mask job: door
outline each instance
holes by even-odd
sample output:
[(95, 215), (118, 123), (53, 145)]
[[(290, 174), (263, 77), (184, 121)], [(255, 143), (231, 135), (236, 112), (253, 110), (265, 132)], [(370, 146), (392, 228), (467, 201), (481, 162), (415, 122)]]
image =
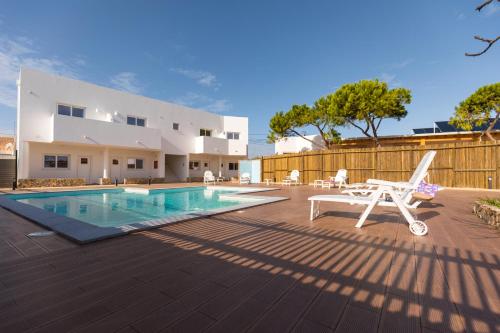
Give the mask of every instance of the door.
[(120, 180), (121, 180), (121, 170), (120, 159), (117, 157), (113, 157), (111, 160), (110, 177), (113, 181), (116, 178)]
[(90, 157), (86, 156), (80, 156), (78, 159), (78, 165), (77, 174), (78, 178), (84, 178), (87, 184), (90, 183), (91, 163)]

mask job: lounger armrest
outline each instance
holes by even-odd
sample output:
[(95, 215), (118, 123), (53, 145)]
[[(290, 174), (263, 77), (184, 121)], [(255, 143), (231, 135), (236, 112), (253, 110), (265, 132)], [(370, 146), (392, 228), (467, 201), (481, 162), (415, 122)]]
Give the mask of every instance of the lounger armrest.
[(400, 189), (406, 189), (411, 188), (414, 186), (413, 185), (407, 182), (394, 182), (382, 180), (374, 179), (368, 179), (367, 182), (367, 184), (378, 185), (389, 186)]

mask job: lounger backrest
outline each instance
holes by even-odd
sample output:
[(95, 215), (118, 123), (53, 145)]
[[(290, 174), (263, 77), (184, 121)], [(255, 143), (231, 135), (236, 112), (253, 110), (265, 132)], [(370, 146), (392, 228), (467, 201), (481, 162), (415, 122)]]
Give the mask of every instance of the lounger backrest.
[(412, 186), (411, 188), (405, 190), (400, 198), (405, 202), (410, 202), (413, 193), (418, 187), (420, 183), (426, 176), (429, 168), (436, 154), (436, 151), (428, 151), (422, 158), (420, 162), (409, 181)]
[(409, 181), (413, 186), (414, 183), (417, 187), (423, 179), (424, 179), (427, 174), (428, 169), (430, 166), (436, 154), (436, 151), (431, 150), (426, 153), (422, 158)]
[(204, 178), (209, 179), (214, 177), (212, 171), (208, 170), (207, 169), (204, 173)]
[(244, 173), (242, 173), (240, 177), (240, 178), (245, 179), (250, 178), (250, 174), (246, 172)]
[(335, 177), (335, 181), (338, 182), (347, 178), (347, 170), (345, 169), (339, 169)]
[(290, 179), (296, 181), (300, 180), (299, 179), (300, 173), (298, 170), (292, 170), (290, 175)]

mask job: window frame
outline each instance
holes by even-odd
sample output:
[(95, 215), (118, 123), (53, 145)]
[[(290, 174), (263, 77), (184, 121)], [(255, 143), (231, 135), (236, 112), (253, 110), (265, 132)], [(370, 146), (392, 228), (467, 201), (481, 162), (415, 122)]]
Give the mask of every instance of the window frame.
[(228, 162), (228, 170), (231, 171), (238, 171), (239, 169), (239, 162)]
[[(229, 131), (227, 132), (226, 133), (226, 138), (229, 140), (240, 140), (240, 132), (235, 132)], [(236, 137), (237, 135), (237, 139)]]
[[(147, 119), (146, 117), (142, 117), (133, 115), (127, 115), (126, 118), (126, 124), (130, 126), (145, 127), (147, 127)], [(144, 121), (144, 125), (138, 125), (138, 120), (140, 120)], [(129, 123), (129, 118), (134, 119), (134, 123), (132, 124)]]
[(212, 135), (212, 129), (202, 128), (201, 127), (199, 133), (200, 135), (198, 136), (211, 137)]
[[(57, 115), (64, 116), (72, 117), (77, 118), (84, 119), (86, 114), (86, 107), (74, 105), (63, 103), (57, 103), (56, 108)], [(69, 109), (70, 114), (61, 114), (59, 111), (59, 107), (61, 106), (70, 108)], [(82, 111), (82, 116), (75, 116), (73, 110), (74, 109), (81, 109)]]
[[(188, 168), (190, 170), (196, 171), (201, 170), (201, 161), (199, 160), (191, 160), (193, 161), (189, 161)], [(195, 167), (194, 165), (196, 162), (197, 166)]]
[[(144, 165), (145, 163), (144, 158), (127, 157), (127, 170), (142, 170), (144, 169)], [(137, 165), (137, 162), (139, 160), (143, 162), (141, 162), (141, 166), (140, 169)], [(133, 160), (134, 162), (133, 167), (129, 167), (133, 164), (129, 163), (130, 162), (130, 160)]]
[[(71, 158), (69, 154), (58, 154), (48, 153), (44, 153), (42, 157), (42, 161), (43, 169), (66, 169), (66, 170), (70, 169), (70, 164)], [(47, 157), (50, 156), (54, 157), (54, 165), (53, 167), (49, 166), (46, 166), (45, 162), (45, 158)], [(67, 159), (67, 165), (66, 167), (62, 167), (58, 166), (59, 157), (66, 157)]]

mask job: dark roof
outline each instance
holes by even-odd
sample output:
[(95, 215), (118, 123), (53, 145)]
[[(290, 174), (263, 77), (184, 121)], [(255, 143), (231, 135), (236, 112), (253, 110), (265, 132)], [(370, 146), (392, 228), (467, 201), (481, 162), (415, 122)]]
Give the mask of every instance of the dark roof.
[[(447, 121), (436, 121), (435, 124), (436, 128), (419, 128), (413, 129), (413, 134), (426, 134), (439, 133), (460, 132), (464, 132), (465, 130), (456, 127), (452, 125)], [(474, 126), (471, 131), (483, 131), (487, 129), (488, 123), (483, 124), (485, 125), (479, 126)], [(497, 122), (493, 128), (493, 130), (500, 130), (500, 121)]]
[(437, 128), (421, 128), (413, 129), (414, 134), (428, 134), (439, 133), (441, 132), (439, 128), (435, 127)]

